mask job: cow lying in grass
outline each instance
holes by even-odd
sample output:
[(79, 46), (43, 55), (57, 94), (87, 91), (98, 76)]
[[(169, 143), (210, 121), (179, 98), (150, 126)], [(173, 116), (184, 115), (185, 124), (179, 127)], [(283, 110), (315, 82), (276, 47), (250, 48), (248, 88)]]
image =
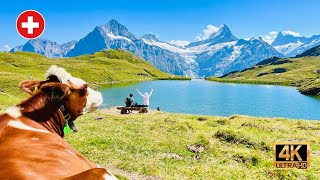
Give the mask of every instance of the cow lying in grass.
[[(19, 84), (20, 88), (31, 95), (35, 92), (38, 87), (43, 84), (49, 82), (59, 82), (67, 84), (70, 82), (75, 85), (80, 86), (87, 84), (84, 80), (74, 77), (63, 68), (53, 65), (47, 70), (46, 75), (46, 81), (24, 81)], [(89, 87), (87, 87), (88, 94), (87, 98), (87, 102), (83, 111), (83, 113), (95, 111), (103, 102), (102, 94), (99, 92), (94, 90)], [(76, 132), (78, 130), (73, 122), (74, 121), (68, 121), (68, 123), (71, 129)], [(65, 116), (70, 119), (70, 114), (64, 111), (63, 106), (60, 109), (64, 116)]]
[[(66, 124), (72, 122), (83, 113), (83, 110), (86, 105), (88, 92), (86, 83), (80, 87), (70, 82), (64, 84), (59, 82), (37, 81), (25, 81), (20, 85), (27, 91), (34, 91), (31, 97), (17, 105), (8, 109), (4, 114), (0, 115), (0, 175), (1, 179), (60, 179), (66, 178), (73, 179), (117, 179), (105, 169), (96, 167), (98, 166), (91, 162), (74, 150), (67, 142), (62, 139), (63, 135), (63, 130)], [(68, 123), (64, 115), (60, 110), (61, 106), (69, 114)]]

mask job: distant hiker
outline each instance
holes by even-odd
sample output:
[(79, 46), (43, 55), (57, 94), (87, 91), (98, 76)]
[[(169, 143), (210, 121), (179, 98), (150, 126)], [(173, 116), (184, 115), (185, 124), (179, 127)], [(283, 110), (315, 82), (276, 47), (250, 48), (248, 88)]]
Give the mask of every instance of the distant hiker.
[(153, 90), (153, 88), (149, 94), (146, 92), (143, 94), (137, 89), (136, 89), (138, 93), (142, 96), (143, 100), (143, 105), (148, 106), (149, 106), (149, 98), (151, 97)]
[(157, 110), (160, 111), (160, 107), (157, 107)]
[(134, 103), (134, 100), (132, 92), (131, 94), (130, 92), (129, 96), (124, 99), (124, 101), (126, 105), (126, 107), (132, 107)]

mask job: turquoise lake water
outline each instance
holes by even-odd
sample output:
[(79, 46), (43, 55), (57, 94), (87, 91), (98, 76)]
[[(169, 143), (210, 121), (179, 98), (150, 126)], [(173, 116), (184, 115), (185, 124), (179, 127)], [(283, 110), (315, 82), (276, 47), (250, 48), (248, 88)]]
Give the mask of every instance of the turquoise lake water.
[(137, 87), (143, 93), (155, 89), (150, 99), (150, 108), (155, 110), (158, 106), (163, 111), (178, 113), (195, 114), (222, 116), (229, 116), (236, 114), (247, 115), (261, 117), (279, 117), (299, 119), (320, 120), (320, 99), (312, 96), (301, 95), (294, 87), (266, 85), (238, 84), (212, 82), (203, 80), (193, 80), (189, 81), (150, 81), (132, 84), (121, 85), (112, 85), (106, 88), (101, 91), (104, 98), (104, 107), (117, 106), (124, 106), (123, 99), (133, 92), (136, 103), (142, 103), (142, 99), (136, 91)]

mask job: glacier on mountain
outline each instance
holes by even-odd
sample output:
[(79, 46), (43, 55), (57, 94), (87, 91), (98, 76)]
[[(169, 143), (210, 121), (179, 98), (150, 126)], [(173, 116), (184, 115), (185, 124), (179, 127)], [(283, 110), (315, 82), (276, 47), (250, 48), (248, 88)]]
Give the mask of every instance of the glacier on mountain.
[(268, 34), (263, 36), (264, 39), (275, 48), (278, 52), (282, 53), (285, 57), (293, 57), (309, 49), (318, 45), (320, 45), (320, 35), (314, 35), (310, 37), (305, 37), (300, 35), (299, 33), (291, 31), (282, 31), (278, 33), (274, 31), (273, 31)]

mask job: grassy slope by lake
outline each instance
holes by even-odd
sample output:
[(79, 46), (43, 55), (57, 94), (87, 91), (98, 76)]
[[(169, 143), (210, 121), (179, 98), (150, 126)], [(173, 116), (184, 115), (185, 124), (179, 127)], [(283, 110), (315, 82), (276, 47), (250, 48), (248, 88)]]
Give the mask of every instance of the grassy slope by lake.
[[(70, 134), (66, 137), (67, 141), (88, 158), (104, 166), (113, 166), (131, 172), (167, 179), (287, 179), (320, 179), (320, 121), (315, 121), (257, 118), (235, 115), (231, 117), (217, 117), (175, 114), (160, 112), (153, 112), (149, 114), (138, 114), (120, 115), (101, 111), (93, 114), (88, 114), (79, 118), (76, 122), (80, 132)], [(273, 168), (273, 142), (297, 142), (295, 141), (310, 142), (311, 146), (311, 168), (307, 170), (281, 170)], [(200, 144), (205, 146), (205, 150), (200, 153), (191, 153), (186, 146)], [(96, 116), (104, 119), (95, 121)]]
[[(310, 89), (320, 87), (319, 75), (320, 63), (320, 57), (302, 57), (300, 58), (292, 58), (280, 59), (276, 61), (275, 65), (271, 65), (271, 64), (256, 66), (252, 69), (240, 72), (232, 73), (222, 78), (212, 77), (206, 78), (209, 80), (222, 82), (243, 83), (267, 84), (290, 85), (297, 86), (301, 92), (306, 92)], [(275, 69), (279, 69), (282, 68), (286, 70), (286, 72), (278, 73), (274, 73)], [(282, 62), (288, 61), (286, 60), (290, 61), (282, 64)]]
[(74, 76), (81, 78), (88, 82), (92, 82), (96, 84), (101, 85), (120, 82), (152, 80), (155, 79), (187, 79), (180, 76), (174, 76), (160, 71), (139, 57), (127, 51), (121, 50), (107, 50), (88, 55), (86, 55), (70, 58), (50, 59), (34, 53), (24, 52), (20, 52), (10, 53), (0, 52), (0, 104), (11, 104), (16, 102), (26, 95), (22, 93), (17, 88), (19, 81), (29, 79), (31, 74), (33, 79), (45, 79), (45, 71), (52, 65), (57, 65), (64, 68)]
[[(146, 114), (140, 114), (120, 115), (103, 111), (87, 114), (78, 118), (76, 122), (79, 129), (79, 133), (72, 133), (66, 136), (66, 140), (80, 152), (91, 160), (104, 166), (112, 166), (126, 171), (168, 179), (273, 179), (295, 178), (304, 179), (318, 179), (320, 175), (320, 122), (316, 121), (258, 118), (241, 116), (223, 117), (203, 117), (198, 120), (200, 116), (196, 115), (186, 115), (157, 112)], [(162, 73), (132, 54), (124, 52), (111, 50), (74, 58), (52, 60), (36, 54), (23, 52), (11, 54), (0, 53), (0, 88), (4, 91), (0, 93), (0, 112), (4, 112), (6, 106), (13, 105), (28, 95), (21, 93), (17, 87), (20, 80), (28, 79), (30, 74), (37, 79), (44, 79), (44, 72), (52, 63), (66, 68), (73, 75), (97, 84), (105, 84), (114, 81), (155, 79), (153, 77), (170, 77), (170, 75)], [(273, 158), (272, 143), (281, 141), (308, 141), (311, 145), (311, 170), (278, 170), (273, 168)], [(187, 145), (201, 144), (205, 146), (205, 150), (200, 153), (193, 153), (188, 150)], [(146, 79), (139, 73), (145, 73), (149, 76)], [(104, 120), (95, 120), (94, 117), (100, 117)], [(116, 174), (125, 179), (123, 174)]]

